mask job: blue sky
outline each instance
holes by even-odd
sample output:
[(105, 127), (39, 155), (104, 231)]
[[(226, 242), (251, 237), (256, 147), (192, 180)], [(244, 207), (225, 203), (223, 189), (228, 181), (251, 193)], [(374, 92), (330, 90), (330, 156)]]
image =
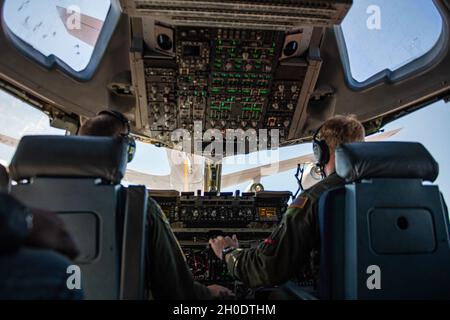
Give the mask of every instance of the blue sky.
[[(5, 21), (11, 30), (18, 36), (26, 41), (47, 56), (51, 54), (64, 58), (65, 62), (75, 70), (80, 71), (86, 68), (93, 52), (93, 47), (80, 41), (74, 37), (68, 36), (64, 26), (65, 21), (60, 18), (57, 6), (71, 10), (72, 6), (77, 6), (82, 13), (105, 21), (110, 5), (109, 0), (16, 0), (5, 0), (4, 15)], [(45, 12), (45, 16), (35, 14), (35, 12)]]
[[(363, 81), (379, 71), (388, 68), (393, 70), (417, 58), (429, 50), (436, 43), (442, 28), (442, 21), (431, 0), (354, 0), (354, 5), (342, 26), (344, 31), (353, 77), (359, 81)], [(403, 141), (418, 141), (425, 145), (440, 164), (440, 174), (437, 181), (449, 204), (450, 200), (450, 152), (447, 146), (447, 141), (450, 136), (450, 105), (441, 101), (396, 121), (384, 129), (388, 130), (401, 127), (402, 131), (390, 140)], [(49, 128), (46, 116), (4, 93), (0, 92), (0, 133), (6, 134), (19, 138), (25, 134), (50, 133), (63, 133), (57, 130)], [(149, 145), (139, 144), (136, 158), (129, 168), (144, 172), (161, 175), (170, 174), (170, 169), (165, 150)], [(287, 190), (295, 192), (297, 184), (293, 176), (296, 170), (294, 170), (264, 178), (262, 182), (267, 190)], [(366, 11), (369, 5), (379, 6), (381, 14), (381, 30), (369, 30), (365, 24), (369, 16)], [(279, 156), (280, 160), (291, 158), (312, 152), (310, 143), (281, 149)], [(93, 15), (98, 10), (105, 14), (104, 4), (97, 9), (88, 5), (94, 1), (73, 0), (69, 3), (79, 3), (83, 12), (88, 12)], [(0, 159), (8, 162), (14, 152), (12, 148), (0, 144)], [(255, 165), (235, 165), (224, 163), (224, 173), (235, 172)], [(80, 65), (90, 59), (90, 52), (88, 49), (76, 63)], [(63, 4), (68, 1), (58, 0), (45, 0), (46, 5), (53, 8), (53, 2)], [(61, 52), (69, 62), (73, 60), (73, 52)], [(225, 190), (244, 189), (249, 185), (247, 183)], [(11, 23), (23, 22), (24, 16), (16, 16)], [(47, 50), (56, 44), (48, 42), (42, 50)], [(22, 2), (17, 0), (10, 0), (11, 4)], [(40, 2), (44, 0), (31, 0)]]

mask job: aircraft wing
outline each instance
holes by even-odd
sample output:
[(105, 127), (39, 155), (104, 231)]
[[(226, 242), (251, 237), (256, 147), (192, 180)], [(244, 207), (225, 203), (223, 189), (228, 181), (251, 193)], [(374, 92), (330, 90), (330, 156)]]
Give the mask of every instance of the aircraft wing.
[(309, 163), (314, 161), (314, 156), (311, 154), (306, 155), (290, 159), (278, 162), (279, 163), (270, 164), (240, 171), (234, 173), (223, 175), (221, 182), (221, 187), (224, 188), (254, 180), (258, 180), (262, 177), (283, 172), (290, 170), (295, 167), (300, 163)]
[(128, 169), (124, 178), (124, 180), (130, 183), (140, 185), (145, 185), (150, 187), (153, 186), (158, 186), (159, 189), (171, 189), (170, 176), (164, 175), (166, 176), (159, 176), (147, 174), (129, 169)]
[[(306, 155), (282, 161), (279, 162), (277, 168), (276, 164), (268, 165), (261, 166), (229, 174), (222, 176), (221, 185), (224, 188), (246, 182), (251, 181), (259, 182), (262, 177), (287, 171), (291, 170), (297, 167), (298, 164), (303, 164), (314, 163), (315, 161), (313, 154), (308, 154)], [(403, 128), (398, 128), (393, 130), (370, 136), (366, 138), (366, 141), (369, 142), (381, 141), (386, 140), (394, 136), (400, 132)], [(269, 172), (270, 168), (276, 169), (275, 172)], [(264, 170), (269, 174), (263, 174)]]
[(0, 134), (0, 144), (2, 144), (6, 145), (10, 147), (16, 147), (18, 145), (19, 141), (19, 140), (6, 135)]
[(389, 131), (378, 134), (373, 135), (368, 137), (366, 137), (366, 141), (369, 142), (383, 141), (388, 139), (394, 136), (399, 133), (402, 129), (403, 128), (398, 128)]

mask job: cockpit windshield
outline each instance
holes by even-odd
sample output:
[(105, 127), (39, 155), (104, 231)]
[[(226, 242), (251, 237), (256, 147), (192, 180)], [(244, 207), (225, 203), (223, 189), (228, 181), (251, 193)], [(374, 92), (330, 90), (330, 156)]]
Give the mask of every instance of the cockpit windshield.
[(84, 0), (6, 0), (4, 7), (4, 21), (13, 35), (28, 45), (25, 50), (28, 55), (35, 56), (39, 53), (46, 57), (47, 61), (57, 58), (70, 67), (73, 71), (78, 72), (86, 69), (90, 62), (97, 45), (103, 45), (98, 40), (111, 6), (111, 0), (98, 0), (94, 1)]
[(341, 26), (345, 40), (345, 47), (350, 62), (351, 77), (359, 82), (363, 82), (378, 73), (386, 69), (394, 71), (414, 61), (430, 51), (437, 42), (442, 32), (443, 21), (437, 8), (432, 0), (356, 0)]
[[(363, 82), (382, 70), (388, 69), (393, 71), (414, 61), (430, 51), (437, 42), (442, 32), (443, 23), (439, 11), (432, 0), (400, 0), (396, 1), (380, 0), (357, 0), (354, 4), (341, 26), (345, 42), (345, 49), (349, 59), (351, 75), (357, 82)], [(5, 23), (16, 36), (30, 45), (30, 49), (37, 50), (47, 57), (56, 56), (76, 71), (83, 70), (89, 63), (97, 43), (98, 37), (111, 6), (111, 0), (88, 1), (84, 0), (30, 0), (16, 1), (9, 0), (5, 2), (4, 13)], [(149, 144), (138, 142), (136, 158), (129, 165), (125, 183), (144, 184), (151, 189), (180, 189), (177, 191), (195, 191), (202, 188), (204, 182), (205, 158), (197, 156), (192, 157), (185, 154)], [(265, 150), (246, 156), (226, 157), (223, 162), (222, 175), (225, 179), (222, 185), (222, 191), (247, 190), (255, 182), (261, 183), (267, 190), (286, 190), (294, 192), (298, 186), (293, 176), (296, 171), (296, 164), (289, 163), (289, 170), (277, 168), (278, 163), (298, 157), (309, 156), (312, 146), (309, 143), (285, 147), (269, 154)], [(24, 134), (65, 134), (62, 130), (51, 128), (46, 115), (28, 106), (24, 103), (0, 91), (0, 106), (1, 138), (4, 143), (0, 145), (0, 159), (7, 164), (14, 153), (14, 145)], [(432, 142), (420, 127), (435, 126), (430, 119), (443, 119), (449, 115), (423, 119), (423, 114), (448, 113), (443, 106), (443, 102), (439, 102), (431, 107), (391, 124), (392, 128), (403, 127), (408, 123), (408, 128), (402, 130), (402, 139), (420, 141), (427, 146)], [(269, 165), (272, 171), (265, 175), (260, 173), (244, 181), (225, 178), (264, 165)], [(445, 185), (450, 179), (445, 177), (447, 171), (444, 165), (449, 162), (441, 158), (441, 186), (450, 189), (450, 185)], [(76, 23), (76, 13), (80, 13), (82, 32), (68, 28), (68, 22)], [(442, 156), (436, 150), (434, 155), (439, 161)], [(449, 135), (448, 129), (442, 128), (444, 134)], [(314, 159), (308, 158), (308, 162), (312, 163)]]

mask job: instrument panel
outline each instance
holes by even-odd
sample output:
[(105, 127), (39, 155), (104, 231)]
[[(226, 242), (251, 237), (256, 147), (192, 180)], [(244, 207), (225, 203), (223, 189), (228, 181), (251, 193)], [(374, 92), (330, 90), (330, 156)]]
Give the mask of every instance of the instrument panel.
[(232, 278), (228, 273), (226, 264), (215, 257), (208, 244), (209, 239), (221, 235), (237, 235), (241, 246), (245, 248), (256, 247), (261, 241), (269, 236), (280, 221), (288, 206), (287, 203), (292, 194), (288, 192), (275, 192), (265, 191), (257, 193), (219, 193), (211, 192), (199, 193), (180, 193), (176, 191), (160, 190), (150, 190), (150, 196), (157, 202), (168, 219), (174, 233), (179, 241), (195, 280), (206, 284), (221, 284), (233, 289), (238, 297), (244, 298), (252, 294), (250, 290)]
[(152, 198), (157, 201), (163, 211), (171, 224), (183, 228), (244, 228), (267, 227), (272, 226), (280, 221), (284, 212), (287, 210), (287, 203), (293, 193), (290, 192), (275, 192), (265, 191), (257, 193), (241, 193), (223, 192), (219, 193), (213, 192), (205, 192), (202, 196), (200, 193), (188, 192), (166, 191), (153, 190), (151, 193)]
[(281, 146), (299, 142), (306, 130), (308, 114), (316, 112), (308, 109), (310, 100), (322, 96), (314, 93), (322, 62), (320, 51), (326, 28), (340, 24), (352, 6), (352, 0), (317, 0), (313, 1), (297, 0), (210, 0), (206, 1), (188, 0), (123, 0), (123, 10), (129, 15), (131, 23), (131, 67), (134, 91), (137, 99), (134, 123), (138, 131), (155, 143), (174, 148), (178, 142), (171, 139), (174, 129), (185, 129), (194, 139), (207, 133), (215, 140), (234, 143), (235, 154), (254, 151), (236, 148), (235, 136), (227, 136), (227, 129), (253, 133), (262, 129), (274, 130), (275, 140), (257, 135), (256, 140), (265, 142), (262, 148), (277, 144)]
[[(228, 129), (240, 133), (258, 134), (260, 129), (276, 130), (276, 141), (282, 144), (292, 139), (300, 122), (294, 119), (300, 119), (307, 106), (320, 70), (320, 56), (311, 57), (318, 52), (323, 30), (312, 26), (304, 26), (288, 32), (276, 30), (263, 30), (243, 28), (226, 28), (183, 26), (176, 26), (149, 19), (141, 18), (136, 24), (142, 27), (143, 55), (135, 53), (136, 67), (137, 91), (144, 93), (139, 103), (142, 126), (147, 136), (168, 146), (173, 145), (172, 134), (175, 129), (185, 129), (193, 138), (195, 134), (202, 136), (206, 132), (226, 142)], [(267, 146), (270, 147), (271, 139), (267, 138)]]

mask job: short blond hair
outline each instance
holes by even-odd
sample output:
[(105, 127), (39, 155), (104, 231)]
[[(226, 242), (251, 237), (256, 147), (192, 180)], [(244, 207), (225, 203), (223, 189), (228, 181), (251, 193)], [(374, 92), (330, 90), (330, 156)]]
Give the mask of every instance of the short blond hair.
[(332, 118), (328, 119), (322, 126), (319, 132), (319, 138), (325, 141), (331, 150), (335, 150), (337, 146), (344, 143), (359, 142), (363, 142), (365, 139), (365, 131), (364, 127), (361, 122), (358, 121), (354, 115), (337, 115)]

